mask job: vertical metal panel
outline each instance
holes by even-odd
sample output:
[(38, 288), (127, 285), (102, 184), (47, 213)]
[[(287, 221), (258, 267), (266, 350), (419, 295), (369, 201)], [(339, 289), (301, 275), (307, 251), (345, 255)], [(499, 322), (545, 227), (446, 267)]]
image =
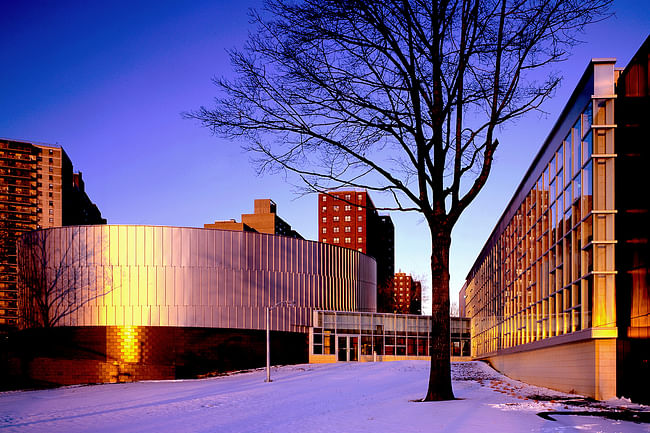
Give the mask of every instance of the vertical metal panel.
[(182, 266), (183, 262), (182, 255), (185, 253), (183, 244), (184, 240), (183, 231), (179, 228), (174, 227), (170, 229), (171, 233), (172, 260), (171, 265), (175, 267)]
[(134, 228), (135, 232), (135, 236), (134, 243), (131, 248), (135, 251), (135, 265), (139, 266), (143, 266), (146, 264), (145, 257), (146, 250), (145, 233), (146, 227), (138, 226)]
[(374, 309), (375, 264), (373, 259), (348, 249), (307, 241), (256, 233), (162, 227), (109, 226), (49, 228), (48, 250), (51, 256), (69, 263), (65, 278), (78, 287), (79, 310), (65, 318), (65, 323), (79, 325), (96, 325), (213, 326), (264, 329), (264, 307), (283, 301), (293, 300), (298, 305), (294, 308), (280, 307), (274, 314), (274, 329), (295, 330), (294, 325), (308, 326), (311, 308)]

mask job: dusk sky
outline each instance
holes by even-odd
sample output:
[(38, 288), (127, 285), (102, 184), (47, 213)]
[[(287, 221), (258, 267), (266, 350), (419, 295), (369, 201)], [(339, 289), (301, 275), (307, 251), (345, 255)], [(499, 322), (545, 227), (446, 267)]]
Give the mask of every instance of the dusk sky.
[[(261, 1), (163, 1), (121, 1), (93, 2), (51, 1), (4, 1), (0, 7), (2, 65), (0, 71), (0, 137), (61, 145), (72, 160), (76, 171), (82, 171), (88, 193), (110, 224), (142, 224), (199, 227), (216, 220), (239, 218), (241, 213), (252, 213), (254, 198), (271, 198), (278, 204), (278, 214), (307, 239), (317, 239), (317, 201), (315, 195), (300, 196), (293, 185), (299, 181), (289, 176), (258, 176), (239, 143), (220, 140), (193, 121), (181, 118), (181, 112), (211, 105), (216, 90), (210, 78), (232, 74), (226, 50), (242, 46), (249, 32), (247, 9), (261, 6)], [(549, 115), (535, 113), (504, 128), (498, 135), (500, 144), (490, 181), (460, 220), (453, 233), (451, 257), (451, 295), (453, 301), (475, 259), (584, 70), (592, 57), (616, 57), (620, 67), (625, 65), (650, 32), (650, 7), (646, 1), (614, 1), (614, 17), (590, 27), (569, 61), (562, 64), (563, 86), (543, 108)], [(419, 215), (391, 213), (396, 229), (396, 269), (422, 276), (429, 275), (428, 229)], [(388, 204), (389, 197), (372, 194), (376, 205)]]

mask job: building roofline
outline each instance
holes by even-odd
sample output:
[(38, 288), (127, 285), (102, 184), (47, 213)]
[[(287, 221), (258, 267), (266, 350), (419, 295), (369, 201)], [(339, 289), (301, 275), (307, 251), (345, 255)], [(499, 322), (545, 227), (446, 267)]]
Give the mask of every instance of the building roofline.
[(44, 231), (60, 229), (66, 229), (92, 227), (103, 227), (107, 228), (114, 227), (131, 227), (136, 228), (140, 227), (149, 228), (162, 228), (181, 229), (186, 230), (190, 229), (203, 231), (208, 230), (235, 233), (241, 233), (245, 236), (254, 235), (268, 236), (285, 238), (301, 242), (307, 242), (346, 250), (354, 252), (370, 258), (376, 262), (376, 258), (372, 256), (354, 249), (335, 244), (325, 243), (318, 241), (303, 238), (299, 238), (278, 234), (265, 233), (254, 231), (245, 231), (199, 227), (179, 226), (161, 225), (138, 224), (87, 224), (83, 225), (73, 225), (46, 227), (39, 228), (25, 233), (29, 233), (35, 231)]
[(62, 145), (57, 144), (53, 144), (49, 143), (30, 140), (13, 138), (4, 137), (0, 137), (0, 140), (11, 141), (23, 143), (30, 144), (37, 146), (48, 147), (63, 149)]

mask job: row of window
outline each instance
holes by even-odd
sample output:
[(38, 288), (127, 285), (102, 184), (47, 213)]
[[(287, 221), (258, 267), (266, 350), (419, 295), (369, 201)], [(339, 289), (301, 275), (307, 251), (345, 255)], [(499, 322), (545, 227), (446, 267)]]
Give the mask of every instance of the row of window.
[[(340, 239), (339, 237), (335, 237), (332, 239), (332, 243), (336, 244), (340, 243)], [(343, 242), (347, 244), (352, 243), (352, 241), (350, 237), (345, 237)], [(362, 237), (358, 237), (357, 240), (358, 243), (362, 243), (363, 242), (363, 238)], [(327, 239), (323, 237), (322, 241), (323, 243), (327, 243)], [(361, 251), (361, 249), (358, 250)]]
[[(339, 205), (335, 205), (331, 207), (333, 211), (338, 212), (340, 211), (340, 207)], [(345, 205), (344, 208), (345, 211), (350, 211), (352, 210), (352, 206), (350, 205)], [(327, 206), (322, 206), (322, 212), (326, 212), (327, 210)], [(358, 205), (357, 210), (361, 211), (364, 208), (361, 206), (359, 206)]]
[[(347, 233), (351, 233), (352, 232), (352, 228), (350, 226), (346, 226), (343, 230)], [(333, 227), (332, 230), (333, 233), (339, 233), (340, 229), (339, 227)], [(356, 231), (360, 233), (363, 232), (363, 228), (362, 226), (358, 226)], [(328, 228), (324, 227), (321, 229), (323, 234), (327, 233), (327, 229)]]
[[(353, 218), (349, 215), (345, 215), (344, 217), (344, 221), (347, 222), (351, 222)], [(340, 221), (340, 217), (338, 216), (333, 216), (332, 219), (333, 222), (338, 222)], [(356, 220), (360, 222), (364, 220), (362, 215), (358, 215)], [(327, 217), (322, 217), (322, 223), (327, 223)]]
[[(352, 199), (351, 194), (345, 194), (344, 196), (344, 200), (349, 202)], [(358, 194), (357, 197), (358, 202), (361, 203), (363, 202), (363, 194)], [(325, 202), (327, 201), (327, 195), (322, 195), (322, 201)]]

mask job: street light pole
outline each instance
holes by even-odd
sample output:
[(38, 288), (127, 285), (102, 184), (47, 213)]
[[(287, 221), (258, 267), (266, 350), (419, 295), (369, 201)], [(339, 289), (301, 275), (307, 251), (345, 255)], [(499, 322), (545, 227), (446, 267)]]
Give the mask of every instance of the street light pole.
[(270, 375), (270, 307), (265, 307), (266, 321), (266, 378), (265, 382), (271, 382)]
[(278, 307), (283, 306), (291, 306), (295, 305), (295, 301), (280, 301), (274, 305), (265, 307), (266, 334), (266, 377), (265, 382), (271, 382), (270, 373), (270, 311)]

